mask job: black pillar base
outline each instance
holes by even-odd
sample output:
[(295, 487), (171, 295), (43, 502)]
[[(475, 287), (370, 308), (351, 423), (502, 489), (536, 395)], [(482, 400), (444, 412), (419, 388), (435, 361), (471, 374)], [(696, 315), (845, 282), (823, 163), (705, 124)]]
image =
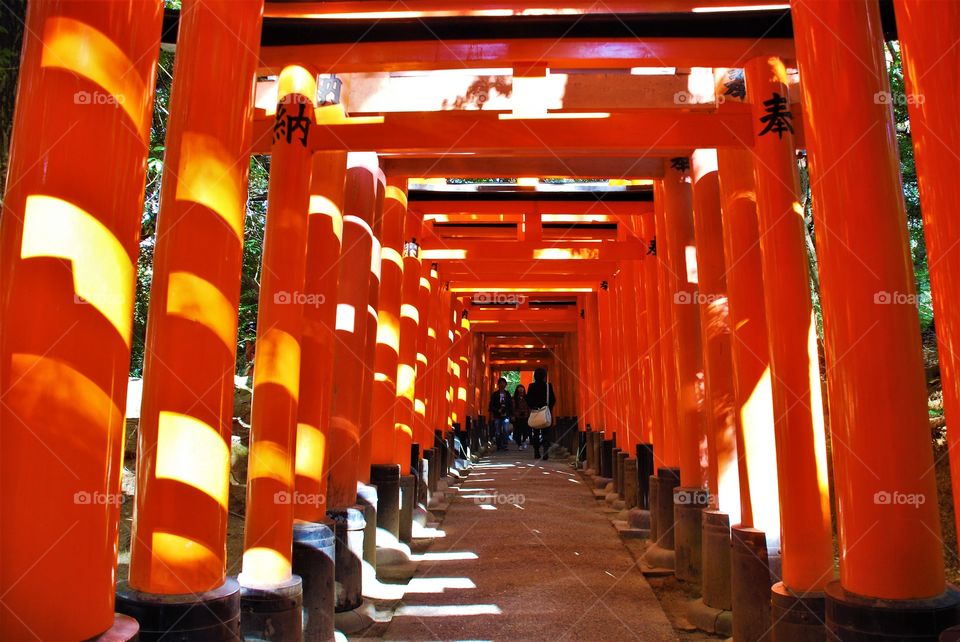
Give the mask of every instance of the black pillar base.
[(351, 611), (362, 605), (362, 564), (366, 523), (363, 512), (363, 507), (358, 506), (344, 509), (333, 509), (328, 511), (328, 516), (334, 521), (335, 539), (335, 579), (336, 585), (335, 600), (335, 612)]
[(333, 619), (336, 599), (335, 582), (335, 569), (336, 541), (332, 520), (327, 523), (295, 522), (293, 532), (294, 537), (292, 555), (293, 572), (302, 578), (303, 586), (303, 635), (305, 642), (327, 642), (334, 639), (334, 623)]
[(360, 483), (358, 487), (356, 508), (362, 508), (365, 521), (365, 528), (363, 546), (363, 560), (376, 567), (376, 539), (378, 500), (377, 488), (371, 485)]
[(658, 484), (657, 497), (657, 505), (651, 508), (651, 512), (657, 511), (656, 519), (658, 536), (657, 543), (660, 547), (669, 550), (674, 550), (675, 545), (674, 526), (674, 489), (679, 486), (679, 468), (659, 468), (655, 479)]
[(731, 544), (730, 552), (731, 560), (731, 599), (732, 609), (736, 614), (733, 619), (733, 633), (735, 639), (750, 641), (768, 638), (771, 630), (771, 591), (772, 579), (770, 570), (765, 532), (737, 524), (733, 526), (730, 532)]
[(132, 589), (126, 581), (118, 582), (115, 608), (117, 612), (135, 618), (140, 625), (139, 640), (146, 642), (164, 639), (174, 639), (186, 642), (223, 642), (239, 640), (240, 632), (240, 586), (233, 578), (227, 578), (223, 585), (210, 591), (196, 594), (168, 595), (145, 593)]
[(102, 633), (83, 642), (137, 642), (141, 639), (139, 636), (139, 623), (132, 617), (119, 613), (114, 613), (114, 621), (111, 627)]
[(861, 597), (847, 592), (835, 580), (826, 587), (825, 618), (827, 631), (841, 640), (855, 642), (871, 640), (892, 640), (915, 642), (937, 642), (942, 632), (949, 628), (960, 624), (960, 591), (950, 586), (943, 594), (934, 598), (917, 600), (884, 600)]
[(241, 637), (246, 642), (300, 642), (302, 638), (302, 582), (299, 576), (293, 575), (286, 583), (267, 587), (241, 586), (240, 592), (241, 626)]
[(371, 484), (377, 488), (377, 506), (376, 523), (377, 527), (386, 530), (399, 539), (400, 517), (400, 481), (401, 469), (399, 465), (393, 464), (373, 464), (371, 468)]
[(400, 500), (399, 523), (399, 541), (409, 544), (412, 540), (412, 528), (414, 508), (416, 501), (416, 477), (413, 475), (402, 475), (400, 478)]

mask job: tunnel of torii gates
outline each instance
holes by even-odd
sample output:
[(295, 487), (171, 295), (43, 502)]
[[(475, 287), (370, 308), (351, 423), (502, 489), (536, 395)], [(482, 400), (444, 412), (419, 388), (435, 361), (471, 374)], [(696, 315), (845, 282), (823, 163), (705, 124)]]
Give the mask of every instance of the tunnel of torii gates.
[[(635, 501), (651, 518), (647, 562), (702, 588), (704, 603), (733, 611), (735, 639), (820, 639), (931, 639), (958, 622), (958, 592), (946, 583), (915, 292), (883, 45), (899, 38), (909, 104), (936, 315), (948, 423), (960, 414), (960, 308), (948, 304), (960, 266), (960, 123), (957, 119), (960, 3), (929, 0), (804, 0), (785, 5), (726, 0), (609, 0), (605, 3), (408, 0), (400, 12), (389, 2), (266, 2), (259, 0), (184, 0), (181, 11), (165, 10), (161, 1), (29, 1), (0, 239), (0, 639), (68, 640), (176, 636), (177, 640), (300, 639), (300, 609), (307, 611), (307, 639), (331, 638), (334, 613), (357, 608), (376, 527), (409, 542), (412, 517), (468, 449), (483, 452), (490, 438), (486, 404), (499, 372), (545, 365), (559, 397), (556, 414), (585, 469), (638, 471)], [(149, 311), (129, 580), (117, 583), (119, 498), (137, 254), (157, 63), (161, 45), (176, 49)], [(226, 577), (226, 533), (237, 321), (249, 155), (272, 155), (260, 289), (242, 573)], [(810, 171), (822, 292), (823, 362), (818, 354), (797, 164)], [(446, 185), (455, 177), (521, 177), (513, 185)], [(829, 494), (825, 425), (829, 427), (835, 500)], [(581, 183), (541, 183), (542, 178), (592, 179)]]

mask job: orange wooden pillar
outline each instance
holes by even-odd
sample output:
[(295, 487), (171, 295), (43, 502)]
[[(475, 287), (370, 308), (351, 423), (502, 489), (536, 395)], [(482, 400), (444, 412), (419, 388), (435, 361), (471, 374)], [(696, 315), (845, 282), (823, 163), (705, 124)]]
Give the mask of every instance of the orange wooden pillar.
[(422, 452), (433, 447), (433, 436), (429, 414), (433, 409), (434, 401), (432, 397), (433, 368), (435, 363), (434, 355), (436, 343), (440, 296), (437, 263), (423, 266), (418, 298), (420, 303), (419, 308), (423, 315), (418, 342), (416, 393), (415, 407), (417, 428), (415, 436)]
[[(114, 593), (125, 407), (138, 244), (162, 11), (161, 1), (99, 3), (34, 0), (28, 8), (12, 143), (0, 234), (0, 320), (0, 440), (0, 514), (0, 639), (87, 639), (110, 629), (114, 622)], [(49, 595), (52, 588), (70, 599), (58, 600), (55, 606), (37, 596)]]
[(597, 293), (597, 320), (598, 324), (599, 352), (598, 358), (601, 376), (599, 396), (600, 396), (604, 420), (604, 430), (608, 440), (618, 429), (618, 413), (616, 389), (615, 355), (613, 341), (613, 329), (614, 319), (612, 311), (610, 280), (602, 282)]
[[(368, 300), (366, 308), (367, 321), (363, 349), (363, 369), (361, 391), (363, 401), (360, 420), (360, 442), (358, 468), (360, 482), (369, 483), (374, 438), (372, 397), (376, 375), (375, 368), (379, 322), (378, 312), (381, 286), (382, 244), (381, 239), (382, 235), (386, 188), (386, 180), (383, 171), (379, 167), (376, 171), (376, 185), (372, 245), (370, 256), (368, 287)], [(375, 154), (370, 153), (371, 167), (375, 164)], [(392, 451), (392, 433), (389, 437)]]
[(411, 447), (415, 440), (415, 395), (417, 376), (417, 343), (421, 321), (426, 321), (426, 313), (419, 308), (419, 294), (422, 267), (417, 243), (423, 216), (411, 210), (406, 210), (404, 236), (405, 240), (402, 253), (403, 267), (403, 279), (401, 287), (401, 301), (399, 325), (399, 342), (398, 363), (396, 376), (397, 400), (395, 419), (395, 441), (394, 462), (402, 465), (402, 471), (408, 471), (411, 460)]
[(304, 320), (301, 344), (300, 388), (304, 393), (299, 396), (297, 430), (295, 519), (310, 522), (320, 522), (326, 518), (326, 500), (331, 439), (329, 423), (333, 384), (337, 301), (337, 266), (340, 256), (343, 227), (343, 207), (347, 152), (318, 152), (313, 155), (309, 211), (307, 266), (306, 270)]
[(620, 325), (622, 338), (621, 352), (623, 356), (624, 371), (621, 375), (624, 380), (629, 411), (627, 415), (628, 423), (624, 443), (621, 447), (629, 454), (634, 454), (636, 444), (640, 443), (644, 418), (641, 391), (641, 365), (642, 355), (639, 346), (638, 326), (644, 321), (637, 310), (638, 291), (633, 268), (633, 261), (622, 261), (619, 276)]
[(456, 356), (459, 366), (459, 379), (455, 396), (455, 413), (461, 430), (465, 432), (468, 413), (467, 406), (469, 369), (470, 363), (469, 353), (472, 342), (472, 335), (468, 312), (464, 308), (460, 316), (460, 328), (461, 336), (456, 351)]
[(680, 469), (680, 457), (679, 397), (677, 391), (677, 376), (674, 335), (677, 330), (677, 324), (673, 317), (674, 299), (674, 290), (676, 286), (676, 278), (670, 262), (670, 248), (668, 237), (663, 181), (657, 181), (655, 185), (655, 234), (654, 238), (657, 261), (658, 299), (660, 334), (658, 341), (660, 356), (659, 372), (661, 376), (659, 391), (662, 399), (663, 447), (660, 454), (655, 453), (655, 458), (658, 466)]
[(732, 336), (731, 354), (733, 363), (740, 511), (740, 521), (731, 519), (733, 544), (731, 555), (740, 562), (732, 566), (732, 608), (739, 613), (734, 622), (734, 635), (739, 639), (759, 639), (770, 632), (770, 557), (780, 555), (780, 507), (776, 458), (775, 431), (759, 230), (752, 153), (746, 150), (718, 150), (718, 158), (729, 305), (729, 320)]
[(705, 450), (703, 420), (700, 410), (701, 400), (701, 379), (703, 370), (698, 303), (697, 267), (692, 210), (692, 192), (688, 174), (689, 158), (674, 158), (666, 168), (663, 182), (665, 234), (661, 239), (667, 246), (668, 263), (666, 267), (672, 287), (669, 296), (673, 328), (673, 349), (676, 374), (674, 394), (677, 402), (677, 412), (681, 485), (687, 488), (706, 488), (706, 469), (701, 462), (701, 447)]
[[(894, 601), (941, 596), (945, 588), (943, 555), (917, 309), (913, 299), (915, 292), (890, 105), (877, 97), (889, 94), (877, 3), (864, 0), (836, 3), (817, 0), (793, 6), (806, 121), (806, 139), (811, 160), (821, 279), (825, 345), (830, 379), (832, 452), (837, 495), (840, 583), (828, 585), (827, 627), (844, 635), (850, 628), (839, 618), (869, 607), (853, 604), (865, 597)], [(939, 605), (914, 604), (925, 622), (938, 607), (950, 611), (940, 616), (955, 621), (958, 600), (954, 591)], [(835, 119), (837, 103), (847, 106), (843, 120)], [(898, 609), (898, 604), (887, 602), (883, 609)]]
[(605, 421), (602, 394), (602, 373), (600, 359), (601, 353), (599, 338), (597, 292), (591, 292), (583, 295), (585, 323), (585, 346), (588, 376), (586, 382), (586, 388), (588, 396), (587, 415), (591, 428), (595, 431), (601, 431), (605, 426)]
[(255, 589), (300, 583), (291, 570), (293, 516), (293, 503), (287, 499), (294, 493), (295, 451), (301, 354), (300, 341), (302, 329), (311, 177), (311, 152), (308, 146), (310, 129), (313, 125), (313, 98), (316, 94), (316, 76), (303, 67), (291, 66), (283, 69), (279, 78), (279, 94), (272, 152), (268, 212), (262, 261), (263, 266), (258, 311), (256, 365), (254, 371), (254, 403), (252, 407), (243, 565), (238, 579), (242, 586)]
[(740, 508), (733, 372), (731, 357), (731, 333), (723, 239), (723, 226), (716, 149), (697, 149), (691, 157), (692, 171), (700, 321), (704, 364), (706, 439), (710, 452), (708, 477), (712, 508), (728, 515), (732, 524), (738, 522)]
[[(777, 455), (781, 513), (783, 584), (787, 590), (800, 594), (822, 591), (833, 575), (829, 496), (826, 481), (826, 457), (815, 321), (811, 305), (808, 262), (793, 139), (789, 130), (781, 133), (758, 135), (755, 145), (755, 168), (759, 224), (774, 409), (777, 425)], [(767, 116), (763, 103), (776, 95), (786, 95), (785, 69), (778, 60), (756, 59), (747, 64), (746, 77), (748, 96), (752, 102), (755, 121), (762, 127), (761, 119)]]
[[(960, 272), (960, 224), (954, 214), (960, 210), (960, 192), (956, 179), (960, 172), (956, 149), (960, 149), (960, 128), (954, 107), (960, 90), (956, 73), (959, 52), (948, 35), (960, 26), (960, 7), (955, 3), (932, 3), (913, 0), (895, 0), (895, 7), (907, 92), (907, 99), (919, 184), (937, 333), (950, 454), (950, 466), (954, 497), (960, 497), (960, 452), (960, 413), (960, 314), (951, 301), (957, 276)], [(954, 515), (960, 525), (960, 513)]]
[[(222, 0), (210, 3), (188, 2), (178, 37), (179, 51), (171, 96), (161, 202), (154, 255), (139, 429), (136, 507), (131, 546), (129, 588), (121, 583), (119, 610), (136, 613), (125, 605), (129, 601), (149, 610), (153, 598), (138, 593), (189, 595), (185, 602), (206, 602), (240, 590), (234, 580), (214, 595), (203, 595), (224, 585), (226, 579), (226, 540), (237, 323), (253, 92), (263, 1), (228, 2)], [(206, 626), (219, 625), (212, 616)]]
[[(378, 316), (375, 365), (371, 411), (373, 438), (372, 464), (400, 464), (396, 457), (398, 447), (396, 432), (397, 378), (400, 343), (400, 326), (401, 304), (404, 280), (404, 261), (402, 255), (407, 206), (406, 179), (390, 178), (387, 183), (383, 214), (381, 260), (381, 287)], [(403, 463), (409, 461), (409, 442), (406, 449), (408, 454)]]
[(357, 483), (360, 479), (360, 450), (362, 406), (368, 402), (361, 395), (366, 366), (365, 362), (367, 327), (371, 316), (368, 312), (370, 297), (369, 281), (374, 237), (373, 227), (377, 196), (377, 175), (379, 170), (373, 154), (349, 154), (348, 159), (344, 204), (342, 251), (339, 262), (336, 327), (336, 344), (333, 363), (335, 372), (330, 420), (331, 458), (327, 503), (330, 508), (345, 509), (355, 505), (357, 497)]
[[(640, 221), (642, 235), (646, 242), (647, 248), (642, 264), (643, 278), (643, 294), (646, 308), (648, 379), (646, 383), (651, 403), (650, 413), (651, 439), (654, 449), (655, 468), (659, 465), (667, 465), (664, 459), (665, 439), (665, 431), (668, 424), (665, 417), (665, 401), (662, 391), (665, 377), (662, 368), (661, 348), (669, 342), (669, 335), (662, 332), (660, 322), (659, 287), (660, 258), (658, 254), (655, 213), (649, 212), (642, 215)], [(662, 207), (662, 203), (655, 203), (655, 208)]]

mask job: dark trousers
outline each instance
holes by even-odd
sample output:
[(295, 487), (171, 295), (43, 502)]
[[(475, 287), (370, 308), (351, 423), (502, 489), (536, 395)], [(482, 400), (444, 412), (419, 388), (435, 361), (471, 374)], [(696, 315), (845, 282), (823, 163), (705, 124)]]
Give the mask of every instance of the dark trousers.
[(514, 441), (518, 447), (522, 445), (524, 440), (530, 438), (530, 429), (525, 419), (521, 419), (514, 423), (514, 434), (513, 432)]
[(547, 451), (552, 441), (552, 427), (537, 429), (532, 429), (532, 434), (531, 441), (533, 445), (535, 458), (541, 458), (541, 446), (543, 450), (543, 459), (547, 459)]
[(508, 437), (507, 432), (507, 420), (504, 418), (499, 418), (493, 420), (495, 444), (498, 450), (502, 449), (506, 449), (506, 445)]

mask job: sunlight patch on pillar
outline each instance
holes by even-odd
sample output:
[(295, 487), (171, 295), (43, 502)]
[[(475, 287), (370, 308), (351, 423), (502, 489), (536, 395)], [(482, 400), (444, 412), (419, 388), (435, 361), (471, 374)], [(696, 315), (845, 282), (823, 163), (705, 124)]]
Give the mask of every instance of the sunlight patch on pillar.
[[(766, 534), (768, 547), (778, 547), (780, 540), (780, 506), (776, 457), (775, 433), (772, 414), (772, 388), (771, 371), (767, 366), (740, 411), (744, 437), (743, 452), (739, 455), (746, 457), (751, 502), (753, 514), (753, 526)], [(731, 515), (731, 524), (737, 524)]]
[(296, 475), (306, 477), (320, 481), (326, 447), (327, 438), (318, 427), (305, 423), (297, 423), (295, 468)]
[(163, 531), (156, 531), (152, 534), (151, 547), (154, 558), (151, 562), (151, 575), (172, 576), (180, 584), (184, 583), (177, 576), (177, 570), (189, 575), (196, 567), (208, 568), (220, 566), (221, 560), (215, 553), (202, 544), (190, 538)]
[(299, 341), (290, 334), (277, 328), (271, 328), (264, 331), (256, 343), (256, 352), (257, 358), (254, 384), (255, 390), (264, 385), (274, 384), (280, 386), (296, 401), (299, 396), (299, 378), (301, 354)]
[(148, 115), (152, 109), (153, 91), (148, 92), (145, 80), (138, 74), (133, 62), (109, 37), (93, 27), (78, 20), (61, 16), (47, 18), (44, 27), (41, 67), (62, 69), (90, 80), (109, 92), (114, 102), (113, 108), (121, 108), (131, 120), (138, 135), (144, 135), (148, 120)]
[(207, 207), (219, 216), (231, 230), (238, 242), (242, 243), (245, 212), (243, 205), (247, 196), (242, 188), (242, 172), (237, 170), (237, 163), (218, 140), (212, 136), (190, 132), (185, 132), (183, 139), (177, 177), (176, 200), (188, 201)]
[(88, 212), (60, 198), (36, 194), (26, 197), (20, 258), (50, 257), (70, 260), (77, 303), (87, 303), (95, 307), (113, 326), (129, 348), (131, 340), (135, 276), (133, 262), (114, 233)]
[(249, 453), (248, 482), (257, 479), (272, 479), (279, 482), (289, 488), (293, 488), (293, 478), (290, 457), (285, 448), (276, 442), (261, 439), (252, 441)]
[[(255, 547), (244, 551), (242, 561), (243, 570), (238, 579), (243, 586), (270, 585), (280, 584), (289, 580), (291, 563), (290, 559), (274, 549), (263, 547)], [(256, 582), (250, 583), (247, 578), (256, 578)]]
[(345, 332), (352, 334), (355, 332), (355, 308), (349, 304), (337, 304), (335, 330)]
[(185, 484), (199, 490), (213, 499), (223, 508), (227, 509), (229, 496), (230, 450), (217, 429), (191, 416), (170, 411), (159, 412), (156, 463), (156, 478), (167, 479)]
[(217, 336), (227, 349), (234, 349), (236, 335), (237, 311), (233, 305), (214, 284), (191, 273), (180, 271), (170, 272), (167, 293), (167, 314), (198, 323), (204, 326)]

